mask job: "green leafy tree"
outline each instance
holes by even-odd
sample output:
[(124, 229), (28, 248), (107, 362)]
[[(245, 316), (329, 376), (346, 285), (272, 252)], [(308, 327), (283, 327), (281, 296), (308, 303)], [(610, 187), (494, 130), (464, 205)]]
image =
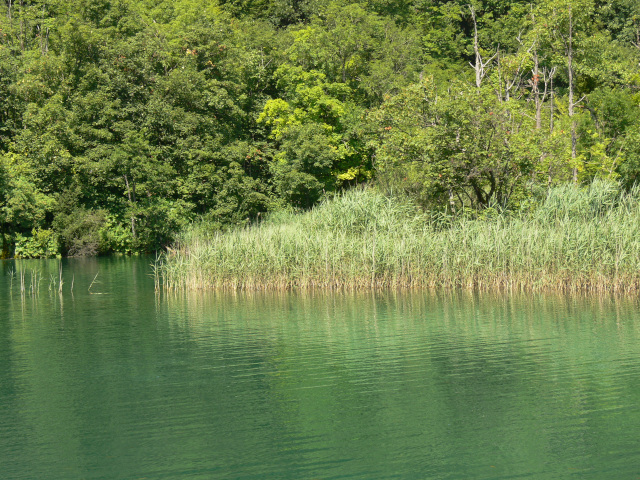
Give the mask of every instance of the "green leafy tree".
[[(330, 83), (322, 72), (304, 70), (300, 67), (284, 64), (277, 70), (278, 86), (283, 90), (285, 99), (275, 99), (267, 101), (258, 121), (270, 128), (270, 136), (274, 143), (274, 161), (271, 168), (276, 191), (299, 206), (308, 207), (317, 201), (322, 193), (333, 191), (344, 182), (366, 179), (371, 169), (355, 131), (362, 118), (362, 109), (352, 102), (340, 100), (350, 96), (350, 88), (343, 83)], [(306, 195), (307, 200), (301, 200)]]
[(517, 102), (500, 102), (492, 92), (476, 91), (464, 83), (452, 84), (448, 92), (439, 92), (431, 78), (403, 90), (401, 94), (391, 98), (372, 114), (381, 134), (376, 143), (376, 163), (379, 179), (391, 189), (405, 191), (424, 205), (439, 208), (448, 207), (454, 210), (463, 206), (482, 208), (494, 205), (506, 206), (521, 194), (540, 154), (526, 141), (530, 132), (522, 122)]
[(36, 184), (34, 172), (21, 156), (14, 154), (5, 154), (0, 157), (0, 232), (3, 244), (3, 256), (7, 255), (15, 235), (28, 235), (35, 229), (44, 226), (47, 215), (52, 211), (55, 203), (53, 198), (39, 190)]

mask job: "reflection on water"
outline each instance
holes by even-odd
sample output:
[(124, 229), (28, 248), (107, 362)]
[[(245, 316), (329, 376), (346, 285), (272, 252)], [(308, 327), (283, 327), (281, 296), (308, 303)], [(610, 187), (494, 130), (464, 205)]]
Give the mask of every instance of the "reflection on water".
[(409, 292), (351, 293), (155, 294), (147, 259), (63, 260), (63, 292), (46, 288), (51, 274), (59, 272), (60, 261), (33, 263), (43, 277), (38, 295), (22, 295), (7, 275), (10, 268), (24, 268), (6, 262), (0, 284), (0, 461), (4, 478), (294, 478), (435, 478), (533, 478), (636, 478), (638, 470), (640, 336), (637, 299)]

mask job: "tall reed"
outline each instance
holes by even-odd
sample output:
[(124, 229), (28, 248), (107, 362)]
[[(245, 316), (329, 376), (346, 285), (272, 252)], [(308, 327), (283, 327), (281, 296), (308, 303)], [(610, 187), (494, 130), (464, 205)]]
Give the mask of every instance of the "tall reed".
[(594, 291), (637, 291), (640, 287), (640, 190), (620, 194), (616, 185), (598, 182), (586, 188), (564, 186), (551, 190), (535, 210), (475, 218), (464, 216), (454, 218), (425, 214), (410, 204), (385, 197), (371, 189), (353, 190), (304, 214), (279, 213), (257, 225), (224, 233), (212, 232), (200, 225), (185, 231), (178, 243), (161, 258), (158, 270), (163, 287), (170, 289), (282, 289), (311, 287), (361, 289), (400, 287), (455, 287), (482, 289)]

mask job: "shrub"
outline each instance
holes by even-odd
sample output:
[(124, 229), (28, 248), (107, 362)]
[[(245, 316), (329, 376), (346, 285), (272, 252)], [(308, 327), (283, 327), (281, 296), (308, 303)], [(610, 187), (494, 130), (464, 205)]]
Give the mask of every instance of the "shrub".
[(46, 229), (34, 228), (29, 236), (24, 236), (20, 234), (16, 234), (15, 239), (15, 250), (14, 254), (16, 258), (46, 258), (55, 257), (60, 255), (60, 248), (58, 235), (52, 229)]
[(91, 210), (83, 208), (77, 208), (66, 214), (59, 214), (54, 221), (54, 227), (60, 236), (63, 252), (69, 256), (93, 256), (105, 252), (101, 244), (100, 231), (103, 227), (106, 221), (105, 213), (101, 210)]

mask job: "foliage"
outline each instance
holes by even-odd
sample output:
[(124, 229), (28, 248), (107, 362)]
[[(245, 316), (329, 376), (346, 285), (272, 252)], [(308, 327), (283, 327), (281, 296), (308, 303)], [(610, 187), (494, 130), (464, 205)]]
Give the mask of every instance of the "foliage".
[(0, 4), (0, 233), (5, 257), (17, 240), (19, 249), (33, 238), (33, 231), (55, 231), (64, 255), (151, 252), (171, 244), (184, 227), (200, 219), (222, 231), (249, 225), (276, 211), (307, 209), (358, 184), (371, 182), (434, 211), (482, 216), (535, 203), (534, 193), (570, 181), (584, 185), (598, 179), (618, 180), (630, 190), (640, 175), (639, 101), (640, 9), (634, 0), (557, 0), (472, 2), (431, 0), (357, 2), (346, 0), (182, 0), (172, 1), (35, 0)]
[(123, 251), (115, 248), (108, 249), (101, 241), (100, 234), (106, 223), (105, 212), (100, 210), (96, 211), (89, 211), (84, 208), (79, 207), (64, 215), (64, 213), (57, 215), (53, 223), (54, 228), (58, 233), (61, 241), (62, 251), (69, 256), (90, 256), (109, 251)]
[(15, 243), (15, 250), (14, 254), (16, 258), (47, 258), (59, 256), (60, 252), (58, 237), (54, 231), (49, 229), (38, 229), (32, 229), (31, 235), (27, 236), (20, 234), (16, 234)]
[(427, 78), (422, 83), (412, 86), (385, 102), (372, 116), (378, 127), (380, 136), (376, 143), (376, 153), (380, 180), (390, 189), (406, 191), (425, 205), (449, 205), (454, 211), (464, 206), (485, 207), (495, 204), (505, 207), (524, 187), (540, 155), (536, 148), (523, 147), (530, 132), (522, 118), (519, 105), (514, 102), (501, 102), (490, 92), (473, 92), (465, 84), (454, 82), (446, 92), (439, 92), (432, 78)]

